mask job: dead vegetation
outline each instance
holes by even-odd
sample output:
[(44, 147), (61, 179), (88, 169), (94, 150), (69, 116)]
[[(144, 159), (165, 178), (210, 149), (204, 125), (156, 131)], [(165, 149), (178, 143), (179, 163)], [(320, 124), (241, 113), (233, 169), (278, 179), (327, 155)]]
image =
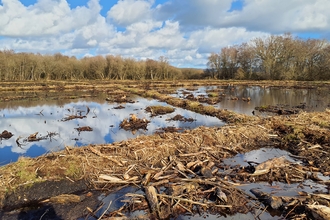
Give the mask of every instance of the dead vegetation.
[(192, 122), (196, 121), (196, 120), (190, 117), (190, 118), (185, 117), (179, 114), (178, 114), (173, 117), (165, 120), (170, 121), (175, 121), (188, 122)]
[(152, 116), (162, 115), (174, 112), (176, 110), (172, 107), (170, 106), (164, 106), (158, 105), (156, 106), (148, 106), (145, 110), (150, 113), (151, 113), (151, 117)]
[(178, 132), (183, 130), (182, 128), (178, 128), (173, 126), (170, 126), (166, 127), (160, 128), (156, 130), (156, 133), (159, 134), (167, 132)]
[(81, 126), (83, 127), (74, 128), (79, 132), (86, 131), (90, 131), (88, 132), (93, 131), (93, 130), (94, 129), (89, 126)]
[[(282, 115), (262, 118), (246, 116), (208, 106), (203, 106), (198, 102), (170, 97), (150, 89), (144, 96), (156, 98), (169, 104), (220, 118), (229, 123), (225, 126), (218, 128), (201, 127), (177, 133), (177, 129), (172, 127), (164, 128), (157, 134), (150, 136), (141, 136), (137, 138), (108, 145), (92, 145), (80, 148), (67, 148), (60, 152), (55, 152), (33, 159), (22, 157), (15, 163), (0, 167), (0, 207), (7, 205), (6, 194), (20, 187), (48, 180), (68, 179), (73, 182), (85, 178), (92, 184), (92, 188), (99, 190), (110, 190), (117, 186), (135, 185), (143, 190), (144, 194), (126, 194), (129, 198), (123, 207), (108, 214), (103, 217), (122, 217), (126, 211), (145, 210), (149, 218), (164, 219), (184, 213), (220, 213), (224, 215), (252, 212), (256, 217), (268, 207), (278, 210), (288, 219), (308, 219), (318, 215), (325, 219), (330, 216), (328, 210), (330, 199), (326, 193), (305, 193), (301, 189), (301, 196), (293, 197), (276, 197), (259, 189), (251, 190), (253, 197), (237, 186), (258, 182), (282, 182), (287, 184), (300, 183), (307, 179), (326, 185), (330, 185), (329, 181), (319, 179), (315, 173), (319, 172), (325, 176), (329, 176), (330, 162), (329, 158), (330, 146), (330, 111), (309, 113), (302, 112), (291, 115)], [(270, 147), (284, 149), (303, 162), (302, 164), (295, 164), (282, 158), (277, 158), (258, 164), (226, 170), (221, 163), (224, 159), (262, 147)], [(148, 121), (133, 114), (121, 122), (120, 127), (127, 130), (147, 129)], [(169, 120), (190, 121), (182, 116), (178, 115)], [(27, 139), (38, 139), (38, 133), (30, 135)], [(73, 114), (64, 119), (73, 119), (81, 114)], [(146, 91), (133, 88), (136, 94), (141, 94)], [(42, 203), (45, 199), (33, 202)], [(29, 197), (24, 203), (29, 204)], [(96, 210), (89, 211), (95, 215)]]
[(6, 130), (4, 130), (0, 135), (0, 139), (9, 139), (14, 135), (12, 133)]
[[(157, 196), (164, 204), (175, 205), (171, 212), (164, 212), (168, 214), (178, 211), (182, 213), (196, 205), (206, 211), (210, 208), (215, 210), (219, 209), (227, 213), (233, 213), (244, 210), (245, 213), (250, 210), (247, 198), (241, 195), (241, 191), (233, 187), (231, 183), (223, 182), (216, 173), (217, 165), (221, 159), (235, 155), (237, 152), (244, 151), (249, 144), (256, 144), (268, 139), (268, 134), (260, 127), (253, 125), (249, 129), (226, 127), (217, 129), (203, 127), (182, 133), (166, 133), (162, 135), (142, 136), (136, 139), (125, 141), (111, 145), (90, 146), (82, 148), (68, 148), (64, 151), (50, 154), (34, 159), (25, 158), (27, 169), (33, 175), (24, 182), (17, 178), (19, 170), (15, 167), (15, 163), (1, 168), (2, 174), (1, 178), (2, 190), (14, 188), (21, 184), (49, 179), (59, 179), (68, 177), (73, 180), (84, 178), (90, 179), (96, 188), (102, 189), (120, 184), (139, 184), (143, 187), (151, 186), (156, 187), (166, 186), (167, 191), (161, 194), (157, 189)], [(216, 197), (217, 187), (221, 188), (228, 198), (226, 203), (224, 196)], [(196, 195), (192, 196), (188, 188), (196, 185)], [(206, 203), (199, 201), (206, 196), (212, 196), (212, 200)], [(160, 218), (163, 214), (157, 209), (156, 213)], [(242, 135), (250, 137), (252, 142), (246, 140)], [(174, 185), (183, 185), (182, 190)], [(177, 195), (180, 191), (187, 194)], [(44, 164), (51, 164), (51, 166), (44, 166)], [(236, 134), (230, 135), (234, 130)], [(209, 178), (206, 182), (204, 177)], [(69, 161), (70, 166), (66, 166)], [(237, 202), (241, 200), (246, 202)], [(9, 181), (13, 177), (15, 178)]]
[(148, 123), (150, 123), (150, 121), (144, 118), (141, 119), (136, 116), (135, 114), (131, 114), (129, 118), (124, 119), (120, 124), (119, 127), (125, 130), (136, 131), (140, 129), (147, 130)]
[(287, 106), (288, 107), (284, 106), (279, 105), (275, 106), (261, 106), (255, 107), (255, 110), (257, 110), (261, 112), (267, 112), (274, 113), (280, 115), (290, 115), (299, 113), (301, 111), (302, 107), (298, 108), (291, 108)]
[[(330, 111), (321, 113), (307, 113), (295, 115), (288, 118), (284, 116), (276, 116), (269, 118), (260, 118), (258, 121), (215, 128), (200, 127), (193, 130), (187, 130), (182, 133), (174, 133), (164, 132), (150, 136), (141, 136), (134, 139), (108, 145), (89, 146), (81, 148), (68, 148), (64, 151), (53, 153), (34, 159), (23, 158), (25, 174), (19, 174), (21, 162), (10, 164), (0, 168), (2, 174), (0, 179), (1, 189), (10, 191), (20, 185), (43, 180), (68, 178), (75, 180), (83, 178), (89, 179), (96, 189), (104, 189), (118, 185), (134, 184), (139, 186), (146, 192), (145, 196), (130, 194), (131, 199), (122, 210), (139, 209), (150, 209), (150, 216), (157, 218), (163, 218), (189, 212), (214, 212), (226, 214), (245, 213), (261, 208), (261, 203), (250, 204), (252, 198), (243, 191), (237, 188), (237, 185), (261, 181), (279, 181), (287, 183), (300, 182), (307, 178), (315, 180), (312, 174), (308, 176), (310, 170), (319, 171), (327, 175), (329, 164), (318, 166), (322, 160), (322, 156), (315, 157), (315, 153), (328, 155), (330, 133), (328, 125), (323, 123), (330, 118)], [(305, 166), (295, 165), (280, 158), (266, 163), (253, 166), (254, 169), (238, 169), (224, 172), (221, 163), (223, 159), (252, 150), (270, 146), (289, 149), (293, 154), (305, 159)], [(271, 201), (275, 198), (270, 197), (270, 203), (275, 208), (292, 207), (290, 215), (295, 216), (296, 212), (292, 204), (301, 204), (308, 209), (303, 204), (313, 204), (306, 198), (285, 198), (275, 199), (278, 204)], [(124, 123), (135, 123), (141, 121), (135, 115), (131, 115)], [(266, 198), (263, 192), (253, 191), (261, 198)], [(284, 137), (294, 134), (298, 137), (292, 140)], [(301, 149), (301, 152), (296, 152), (291, 149), (294, 141), (296, 150)], [(114, 212), (108, 216), (120, 216), (119, 212)], [(311, 136), (311, 129), (319, 132)], [(146, 202), (150, 206), (143, 206)]]
[(36, 142), (44, 140), (48, 140), (52, 141), (52, 139), (59, 135), (57, 132), (48, 132), (48, 130), (46, 135), (39, 134), (39, 132), (36, 132), (26, 137), (22, 136), (17, 137), (16, 142), (17, 146), (21, 148), (23, 146), (29, 142)]

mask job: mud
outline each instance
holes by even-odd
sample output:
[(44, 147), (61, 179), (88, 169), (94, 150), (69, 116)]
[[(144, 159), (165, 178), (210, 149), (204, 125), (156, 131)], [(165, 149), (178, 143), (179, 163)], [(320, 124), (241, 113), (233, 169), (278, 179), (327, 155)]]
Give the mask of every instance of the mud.
[[(1, 170), (1, 192), (7, 194), (1, 201), (3, 210), (0, 216), (5, 219), (26, 218), (36, 215), (38, 220), (48, 215), (50, 219), (76, 219), (80, 217), (95, 219), (126, 216), (154, 219), (178, 218), (190, 215), (209, 218), (207, 215), (216, 214), (221, 217), (234, 218), (239, 212), (242, 218), (249, 216), (258, 219), (282, 218), (287, 219), (328, 219), (330, 199), (329, 195), (330, 145), (329, 110), (318, 113), (297, 112), (293, 114), (282, 113), (278, 116), (266, 117), (250, 117), (236, 114), (232, 112), (202, 105), (199, 100), (184, 100), (167, 96), (148, 89), (148, 91), (135, 89), (135, 94), (143, 94), (164, 101), (174, 106), (181, 106), (187, 109), (224, 119), (229, 124), (219, 128), (200, 127), (178, 133), (175, 127), (161, 128), (157, 134), (124, 141), (110, 145), (93, 145), (82, 148), (67, 148), (63, 151), (32, 160), (19, 161), (18, 165), (12, 164)], [(128, 118), (123, 120), (120, 127), (129, 130), (146, 129), (149, 121), (132, 114)], [(22, 179), (22, 167), (31, 174), (37, 173)], [(181, 115), (177, 115), (169, 120), (189, 120)], [(101, 197), (102, 201), (97, 200), (98, 192), (112, 192)], [(64, 179), (56, 183), (50, 179), (55, 178)], [(249, 101), (247, 97), (232, 101)], [(75, 113), (69, 116), (83, 116), (84, 114)], [(31, 134), (31, 138), (38, 138), (37, 134)], [(247, 152), (251, 154), (251, 158), (246, 158)], [(205, 95), (199, 99), (209, 99)], [(304, 106), (296, 106), (298, 110)], [(264, 156), (272, 154), (270, 158)]]
[[(13, 192), (8, 194), (3, 201), (2, 207), (2, 211), (0, 211), (0, 215), (1, 219), (23, 219), (21, 220), (30, 219), (77, 219), (88, 214), (86, 207), (90, 207), (94, 208), (99, 204), (99, 200), (97, 198), (100, 194), (100, 192), (92, 192), (87, 189), (91, 188), (89, 182), (82, 180), (77, 181), (63, 180), (57, 181), (46, 181), (34, 184), (30, 186), (22, 186), (18, 188)], [(69, 195), (64, 199), (55, 199), (64, 195)], [(78, 200), (73, 200), (76, 196)]]
[(267, 106), (255, 107), (255, 110), (257, 110), (261, 112), (265, 112), (274, 113), (280, 115), (288, 115), (297, 114), (305, 107), (303, 107), (304, 105), (296, 107), (289, 108), (284, 106), (278, 105), (276, 106)]
[(49, 198), (63, 194), (72, 194), (84, 191), (88, 189), (89, 183), (84, 180), (73, 182), (69, 180), (60, 180), (58, 181), (48, 181), (37, 183), (30, 186), (22, 186), (18, 188), (13, 192), (6, 195), (5, 199), (3, 201), (3, 207), (2, 205), (4, 211), (10, 211), (19, 208), (38, 205), (44, 200), (49, 199)]
[(174, 121), (189, 122), (193, 122), (196, 120), (192, 118), (187, 118), (181, 115), (178, 114), (173, 117), (166, 120), (169, 121)]

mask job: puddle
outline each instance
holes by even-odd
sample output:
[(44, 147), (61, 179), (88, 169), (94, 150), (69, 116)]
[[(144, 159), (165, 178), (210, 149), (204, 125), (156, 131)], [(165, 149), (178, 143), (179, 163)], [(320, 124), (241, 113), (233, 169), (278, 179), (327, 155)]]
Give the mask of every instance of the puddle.
[[(195, 97), (199, 95), (204, 95), (207, 97), (209, 91), (222, 95), (222, 98), (220, 102), (213, 105), (214, 106), (221, 109), (227, 109), (239, 113), (249, 115), (253, 115), (253, 110), (256, 115), (266, 115), (266, 113), (261, 113), (255, 110), (255, 107), (266, 106), (274, 106), (278, 105), (290, 107), (298, 106), (305, 102), (304, 111), (323, 111), (330, 106), (330, 93), (329, 88), (319, 89), (303, 89), (291, 88), (271, 87), (251, 86), (238, 85), (234, 86), (206, 86), (189, 88), (189, 90), (180, 87), (175, 94), (171, 94), (171, 96), (183, 98), (187, 96), (189, 93), (194, 95)], [(248, 96), (251, 100), (249, 102), (243, 101), (242, 98), (247, 98)], [(232, 97), (236, 97), (240, 100), (231, 100)], [(204, 103), (202, 104), (206, 105), (208, 104)]]
[[(104, 204), (101, 206), (96, 214), (96, 216), (100, 217), (102, 215), (107, 215), (112, 212), (118, 210), (127, 203), (124, 201), (127, 201), (132, 198), (130, 197), (125, 196), (125, 194), (130, 193), (139, 194), (144, 195), (144, 194), (139, 188), (131, 186), (132, 187), (126, 187), (119, 190), (113, 192), (107, 195), (104, 194), (98, 198)], [(134, 214), (132, 214), (128, 217), (134, 217), (135, 214), (138, 215), (142, 213), (137, 212)]]
[[(328, 190), (326, 185), (313, 181), (309, 179), (305, 179), (304, 181), (290, 184), (274, 181), (271, 184), (266, 182), (260, 182), (254, 183), (252, 182), (242, 183), (242, 185), (238, 187), (245, 191), (247, 194), (254, 195), (249, 191), (252, 189), (260, 189), (263, 193), (268, 193), (275, 196), (280, 196), (299, 197), (299, 192), (314, 193), (321, 193), (328, 194)], [(223, 160), (223, 164), (228, 167), (229, 165), (229, 169), (236, 167), (245, 167), (249, 165), (248, 161), (249, 162), (257, 163), (259, 164), (271, 159), (276, 158), (283, 157), (287, 160), (294, 164), (298, 164), (303, 165), (303, 162), (297, 159), (290, 157), (290, 153), (286, 151), (278, 149), (270, 148), (262, 148), (260, 149), (251, 151), (247, 153), (243, 154), (239, 154), (234, 157)], [(330, 178), (321, 174), (322, 173), (317, 173), (318, 178), (324, 181), (329, 181)], [(222, 171), (226, 173), (226, 170)]]
[(270, 184), (265, 182), (251, 183), (237, 187), (243, 190), (248, 194), (252, 196), (254, 195), (249, 191), (252, 189), (260, 189), (263, 193), (268, 193), (275, 196), (280, 196), (297, 197), (299, 196), (299, 192), (303, 192), (310, 193), (321, 192), (325, 194), (327, 194), (328, 191), (325, 185), (319, 184), (310, 180), (306, 180), (301, 183), (296, 183), (288, 184), (280, 182), (273, 182), (271, 186)]
[[(171, 126), (184, 129), (191, 129), (200, 126), (224, 126), (223, 122), (216, 118), (199, 114), (176, 107), (174, 113), (152, 117), (145, 110), (146, 106), (157, 105), (167, 105), (166, 103), (155, 100), (136, 97), (131, 97), (136, 103), (112, 103), (100, 100), (100, 98), (93, 98), (83, 99), (62, 101), (31, 101), (29, 106), (14, 106), (0, 110), (0, 132), (7, 130), (15, 135), (8, 140), (2, 139), (0, 143), (0, 166), (17, 160), (20, 155), (32, 157), (39, 156), (47, 152), (57, 151), (62, 149), (66, 146), (84, 146), (90, 144), (105, 144), (125, 140), (136, 137), (140, 135), (147, 135), (155, 133), (158, 129)], [(119, 124), (127, 117), (133, 112), (139, 118), (145, 118), (150, 121), (146, 130), (139, 130), (135, 132), (126, 131), (120, 128)], [(58, 134), (49, 139), (44, 139), (37, 142), (22, 141), (38, 131), (37, 137), (44, 136), (51, 132)], [(187, 118), (193, 118), (194, 122), (174, 121), (167, 120), (179, 114)], [(65, 121), (70, 115), (81, 115), (83, 117)], [(78, 127), (90, 127), (93, 131), (79, 131)], [(114, 109), (121, 104), (124, 109)]]
[(226, 159), (223, 162), (224, 164), (229, 165), (233, 167), (238, 165), (243, 166), (245, 166), (250, 165), (246, 162), (250, 162), (261, 163), (274, 158), (284, 156), (288, 161), (293, 162), (299, 163), (302, 161), (290, 157), (290, 153), (284, 150), (282, 150), (274, 148), (262, 148), (260, 149), (251, 151), (244, 154), (237, 154), (235, 157)]
[[(95, 215), (99, 218), (101, 215), (106, 216), (110, 213), (120, 209), (121, 207), (125, 205), (125, 200), (126, 202), (133, 197), (126, 197), (125, 194), (130, 193), (144, 195), (146, 194), (143, 191), (136, 187), (126, 187), (119, 190), (113, 192), (107, 195), (102, 195), (98, 198), (103, 204)], [(185, 215), (180, 215), (174, 218), (168, 218), (174, 220), (195, 220), (210, 219), (208, 220), (217, 219), (230, 219), (234, 220), (245, 219), (254, 219), (254, 214), (250, 213), (244, 214), (239, 213), (232, 215), (228, 215), (226, 216), (218, 214), (213, 214), (206, 212), (205, 213), (192, 215), (188, 213), (184, 214)], [(141, 210), (140, 211), (128, 212), (123, 212), (127, 218), (131, 219), (135, 219), (143, 217), (148, 218), (148, 212)], [(265, 212), (259, 215), (260, 219), (278, 219), (278, 215), (272, 215), (269, 212)], [(95, 219), (90, 217), (89, 220), (93, 220)]]

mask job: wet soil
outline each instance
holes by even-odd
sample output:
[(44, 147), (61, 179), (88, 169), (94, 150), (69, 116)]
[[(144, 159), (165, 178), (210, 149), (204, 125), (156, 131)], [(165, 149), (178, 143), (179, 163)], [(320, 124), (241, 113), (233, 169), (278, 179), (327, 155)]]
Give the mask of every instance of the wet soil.
[(181, 115), (178, 114), (173, 117), (166, 120), (169, 121), (175, 121), (188, 122), (192, 122), (196, 120), (190, 117), (190, 118), (185, 117)]
[(89, 211), (85, 209), (90, 206), (93, 210), (99, 203), (98, 197), (102, 192), (90, 191), (91, 188), (90, 183), (84, 180), (72, 181), (63, 179), (65, 180), (53, 181), (47, 181), (36, 183), (30, 186), (22, 186), (17, 188), (14, 192), (8, 193), (3, 202), (2, 211), (0, 211), (0, 215), (1, 219), (47, 219), (77, 219), (88, 215)]
[[(152, 90), (140, 90), (134, 87), (134, 91), (130, 88), (120, 88), (125, 91), (158, 99), (174, 106), (178, 106), (201, 113), (217, 117), (227, 122), (226, 126), (219, 128), (202, 127), (177, 133), (173, 127), (151, 136), (145, 136), (108, 145), (93, 145), (80, 148), (70, 148), (34, 159), (27, 159), (24, 168), (21, 161), (2, 167), (0, 179), (1, 189), (1, 209), (0, 216), (5, 219), (26, 218), (36, 215), (39, 219), (49, 214), (49, 219), (75, 219), (94, 215), (94, 218), (120, 217), (136, 211), (144, 211), (143, 217), (158, 219), (174, 218), (189, 213), (203, 215), (207, 213), (217, 213), (221, 216), (230, 216), (238, 213), (253, 214), (255, 218), (266, 219), (261, 217), (263, 212), (276, 212), (277, 217), (289, 219), (326, 219), (330, 200), (329, 194), (330, 146), (330, 112), (309, 113), (303, 112), (262, 118), (246, 116), (202, 105), (194, 100), (184, 100), (167, 96)], [(109, 191), (118, 186), (129, 186), (138, 186), (141, 191), (126, 193), (123, 205), (116, 209), (97, 214), (98, 207), (103, 207), (97, 199), (98, 193), (88, 193), (92, 190)], [(226, 162), (228, 158), (263, 148), (280, 149), (290, 153), (291, 160), (278, 156), (261, 162), (249, 159), (245, 164), (232, 165)], [(296, 183), (301, 190), (294, 196), (275, 195), (267, 192), (265, 186), (276, 187), (279, 182), (284, 188)], [(122, 122), (121, 127), (132, 130), (146, 127), (146, 120), (132, 116)], [(252, 188), (248, 191), (241, 189), (245, 185), (259, 184), (259, 188)], [(69, 199), (64, 201), (65, 205), (57, 203), (64, 200), (55, 196), (70, 194)], [(22, 178), (22, 169), (30, 171), (33, 175)], [(312, 191), (303, 189), (308, 187), (309, 182), (309, 187), (318, 185), (323, 187)], [(175, 119), (185, 119), (179, 116)]]
[(169, 106), (150, 106), (146, 107), (145, 111), (151, 113), (151, 116), (155, 116), (167, 114), (174, 112), (175, 109), (173, 107)]
[(292, 107), (280, 105), (274, 106), (261, 106), (255, 107), (255, 110), (257, 110), (261, 112), (267, 112), (274, 113), (280, 115), (287, 115), (296, 114), (300, 112), (307, 107), (305, 103), (300, 104), (302, 105)]

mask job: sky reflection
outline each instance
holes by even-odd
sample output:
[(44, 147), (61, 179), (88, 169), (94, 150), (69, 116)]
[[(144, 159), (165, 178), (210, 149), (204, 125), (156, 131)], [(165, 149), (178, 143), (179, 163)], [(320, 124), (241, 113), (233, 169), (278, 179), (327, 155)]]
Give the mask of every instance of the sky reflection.
[[(50, 104), (40, 104), (27, 107), (6, 108), (0, 111), (0, 132), (7, 130), (15, 135), (7, 140), (2, 140), (0, 146), (0, 166), (16, 160), (19, 155), (34, 157), (41, 155), (47, 152), (62, 150), (65, 146), (81, 146), (91, 144), (98, 144), (111, 143), (128, 139), (143, 135), (153, 134), (156, 130), (163, 127), (174, 126), (180, 128), (194, 128), (200, 126), (221, 126), (225, 123), (216, 118), (202, 115), (179, 108), (175, 108), (175, 112), (166, 115), (151, 117), (149, 113), (145, 112), (146, 107), (152, 105), (168, 105), (165, 103), (154, 100), (141, 98), (135, 98), (136, 103), (123, 103), (124, 109), (113, 109), (120, 104), (116, 103), (97, 102), (82, 100), (71, 102), (62, 105)], [(132, 112), (140, 118), (144, 117), (151, 121), (148, 125), (147, 130), (139, 130), (135, 133), (121, 129), (119, 125), (122, 120), (129, 117)], [(36, 132), (38, 132), (37, 137), (45, 136), (50, 132), (59, 134), (52, 137), (51, 142), (49, 139), (36, 142), (23, 142), (23, 139)], [(197, 121), (191, 122), (166, 121), (165, 120), (175, 116), (176, 114), (180, 114), (186, 117), (192, 117)], [(71, 115), (85, 115), (87, 112), (87, 105), (90, 111), (85, 118), (66, 121), (61, 120)], [(75, 129), (83, 126), (88, 126), (94, 129), (90, 132), (79, 132)], [(20, 147), (16, 142), (17, 138), (22, 145)]]

